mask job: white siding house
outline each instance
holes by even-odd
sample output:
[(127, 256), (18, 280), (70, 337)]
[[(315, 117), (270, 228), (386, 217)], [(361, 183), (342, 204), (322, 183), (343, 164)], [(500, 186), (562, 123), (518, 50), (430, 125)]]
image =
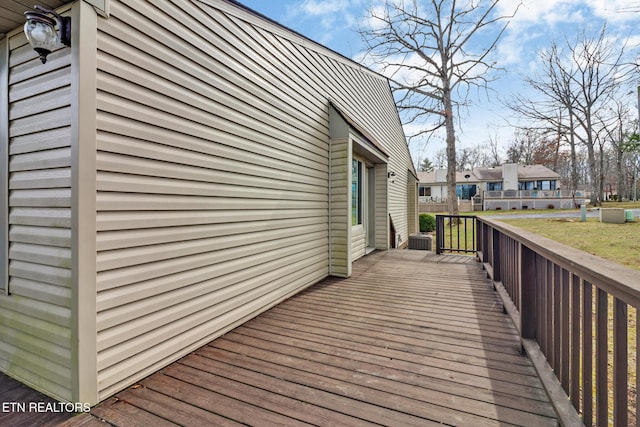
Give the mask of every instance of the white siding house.
[(8, 15), (0, 34), (0, 370), (57, 399), (95, 404), (327, 276), (350, 276), (352, 262), (372, 250), (402, 246), (417, 229), (417, 179), (387, 79), (229, 0), (120, 0), (60, 2), (58, 12), (72, 17), (72, 43), (53, 52), (44, 66), (27, 42), (11, 2), (0, 0), (0, 11)]

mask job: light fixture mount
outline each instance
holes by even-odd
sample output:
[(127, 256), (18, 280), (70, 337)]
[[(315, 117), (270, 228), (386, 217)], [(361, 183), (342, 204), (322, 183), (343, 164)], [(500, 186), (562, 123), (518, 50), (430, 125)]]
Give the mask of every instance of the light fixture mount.
[(25, 11), (26, 21), (24, 27), (24, 31), (28, 41), (33, 48), (38, 54), (43, 64), (46, 63), (47, 55), (60, 44), (67, 46), (71, 46), (71, 19), (60, 15), (54, 11), (44, 6), (34, 5), (34, 11)]

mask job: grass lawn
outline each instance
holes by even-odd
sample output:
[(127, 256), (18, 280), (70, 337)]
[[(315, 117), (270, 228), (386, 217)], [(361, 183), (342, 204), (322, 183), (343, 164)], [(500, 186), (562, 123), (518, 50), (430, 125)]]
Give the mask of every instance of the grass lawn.
[(598, 218), (589, 218), (586, 223), (578, 220), (556, 219), (529, 219), (501, 218), (500, 220), (589, 253), (640, 271), (640, 219), (636, 218), (636, 221), (623, 224), (600, 223)]

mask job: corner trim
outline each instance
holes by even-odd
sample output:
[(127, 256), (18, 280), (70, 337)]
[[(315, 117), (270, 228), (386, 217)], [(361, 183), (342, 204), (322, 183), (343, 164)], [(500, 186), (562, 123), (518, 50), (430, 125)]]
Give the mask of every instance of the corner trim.
[(72, 62), (71, 66), (72, 96), (71, 144), (72, 152), (72, 287), (73, 291), (72, 312), (72, 394), (74, 401), (93, 404), (98, 403), (97, 364), (97, 354), (96, 249), (96, 118), (97, 114), (96, 99), (97, 85), (95, 75), (97, 67), (97, 14), (89, 3), (82, 1), (74, 3), (72, 10)]
[(9, 165), (9, 98), (8, 94), (9, 84), (9, 36), (0, 40), (0, 294), (7, 295), (9, 291), (8, 280), (8, 268), (9, 206), (9, 175), (8, 171)]

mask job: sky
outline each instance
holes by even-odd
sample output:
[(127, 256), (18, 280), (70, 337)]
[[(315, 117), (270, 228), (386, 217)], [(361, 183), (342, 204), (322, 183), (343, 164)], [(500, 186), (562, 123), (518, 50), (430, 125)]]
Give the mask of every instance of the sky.
[[(505, 14), (510, 14), (521, 3), (495, 51), (495, 63), (503, 70), (491, 84), (491, 91), (472, 95), (473, 104), (461, 117), (458, 123), (457, 147), (470, 147), (487, 143), (489, 139), (498, 140), (503, 154), (506, 147), (513, 139), (513, 123), (517, 123), (517, 118), (503, 104), (516, 94), (522, 94), (529, 90), (522, 80), (525, 76), (532, 76), (538, 66), (537, 53), (550, 45), (552, 39), (561, 44), (565, 39), (574, 40), (579, 30), (598, 31), (606, 21), (609, 36), (629, 38), (631, 44), (640, 46), (640, 0), (501, 0), (498, 7)], [(378, 4), (381, 0), (238, 0), (242, 4), (315, 41), (356, 61), (361, 58), (364, 46), (357, 31), (359, 24), (365, 22), (368, 10)], [(436, 153), (444, 148), (444, 133), (440, 132), (428, 140), (413, 140), (408, 143), (416, 166), (426, 157), (434, 159)], [(633, 109), (637, 108), (635, 97), (631, 96), (629, 100)], [(406, 127), (405, 134), (411, 134), (412, 130)]]

